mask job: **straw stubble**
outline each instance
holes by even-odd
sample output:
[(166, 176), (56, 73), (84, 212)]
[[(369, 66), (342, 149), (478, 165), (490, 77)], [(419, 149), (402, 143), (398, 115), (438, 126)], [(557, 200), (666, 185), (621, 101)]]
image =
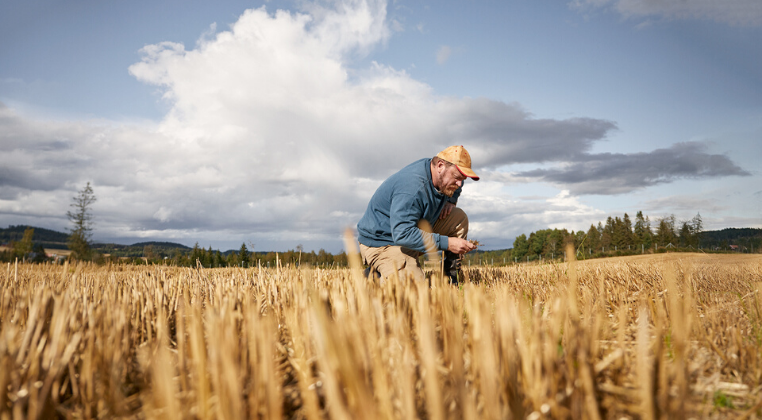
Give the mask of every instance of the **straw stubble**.
[[(679, 415), (698, 417), (740, 409), (745, 417), (758, 416), (762, 370), (759, 285), (762, 279), (759, 259), (728, 263), (695, 259), (687, 261), (599, 262), (464, 268), (471, 283), (459, 288), (445, 284), (440, 273), (433, 273), (433, 286), (395, 277), (380, 284), (363, 278), (355, 250), (349, 248), (350, 269), (322, 269), (279, 263), (273, 268), (188, 269), (168, 267), (18, 265), (0, 277), (0, 390), (0, 418), (43, 418), (52, 415), (74, 418), (118, 417), (123, 418), (397, 418), (464, 419), (487, 418), (673, 418)], [(725, 406), (715, 406), (714, 396), (725, 395)]]

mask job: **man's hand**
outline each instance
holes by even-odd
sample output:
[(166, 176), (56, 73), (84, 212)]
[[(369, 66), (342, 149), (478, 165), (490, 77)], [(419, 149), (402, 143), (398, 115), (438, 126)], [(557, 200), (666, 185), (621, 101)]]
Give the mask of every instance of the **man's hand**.
[(473, 250), (476, 249), (476, 245), (472, 244), (472, 243), (465, 239), (454, 237), (448, 237), (448, 251), (452, 252), (456, 254), (461, 255)]
[(444, 219), (449, 216), (449, 215), (456, 206), (456, 205), (448, 201), (447, 201), (444, 206), (440, 214), (439, 219)]

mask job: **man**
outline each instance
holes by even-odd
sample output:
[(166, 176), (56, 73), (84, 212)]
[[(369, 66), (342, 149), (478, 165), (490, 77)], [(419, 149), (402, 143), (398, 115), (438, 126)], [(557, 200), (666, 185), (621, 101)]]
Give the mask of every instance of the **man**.
[[(445, 253), (445, 272), (450, 276), (451, 282), (457, 282), (457, 273), (460, 266), (460, 257), (477, 247), (467, 240), (468, 219), (464, 211), (456, 206), (465, 178), (480, 179), (472, 170), (470, 155), (463, 146), (450, 146), (432, 158), (425, 158), (412, 163), (383, 182), (371, 199), (365, 214), (357, 225), (362, 258), (372, 271), (377, 271), (383, 279), (391, 277), (397, 269), (400, 280), (405, 280), (409, 274), (416, 280), (424, 280), (424, 275), (417, 258), (426, 251), (424, 237), (430, 237), (435, 247)], [(433, 227), (433, 234), (419, 230), (418, 222), (423, 218)]]

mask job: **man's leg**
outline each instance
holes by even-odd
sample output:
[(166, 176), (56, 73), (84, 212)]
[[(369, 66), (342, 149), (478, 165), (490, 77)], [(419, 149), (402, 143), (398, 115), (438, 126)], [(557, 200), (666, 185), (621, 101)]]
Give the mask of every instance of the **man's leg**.
[(447, 217), (443, 219), (438, 219), (432, 228), (434, 233), (451, 237), (457, 237), (465, 239), (467, 236), (469, 223), (467, 215), (462, 209), (455, 207)]
[[(449, 237), (456, 237), (466, 239), (468, 231), (468, 217), (462, 209), (455, 207), (446, 218), (437, 220), (433, 227), (433, 231), (441, 235), (445, 235)], [(444, 271), (450, 278), (450, 282), (454, 284), (458, 283), (458, 276), (461, 264), (461, 256), (446, 250), (444, 252)]]
[(420, 253), (409, 249), (398, 246), (370, 247), (360, 244), (360, 252), (363, 259), (364, 263), (380, 273), (381, 279), (385, 279), (393, 276), (395, 272), (404, 282), (409, 274), (416, 280), (420, 281), (424, 280), (424, 275), (422, 270), (418, 264), (418, 257)]

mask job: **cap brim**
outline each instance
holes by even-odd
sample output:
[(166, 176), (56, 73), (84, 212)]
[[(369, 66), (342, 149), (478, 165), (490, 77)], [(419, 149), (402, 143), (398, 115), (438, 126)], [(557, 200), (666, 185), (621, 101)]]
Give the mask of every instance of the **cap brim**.
[(456, 165), (455, 165), (461, 174), (467, 177), (471, 178), (475, 181), (477, 181), (481, 178), (475, 174), (471, 169), (467, 168), (461, 168), (460, 166)]

